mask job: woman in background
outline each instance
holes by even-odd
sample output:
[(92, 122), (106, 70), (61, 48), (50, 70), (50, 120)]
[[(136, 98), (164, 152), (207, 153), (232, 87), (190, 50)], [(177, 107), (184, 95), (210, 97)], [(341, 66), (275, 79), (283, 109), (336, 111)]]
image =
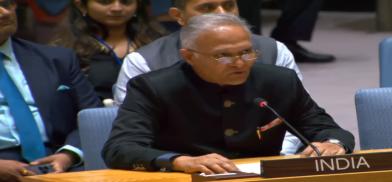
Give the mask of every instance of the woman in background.
[(102, 100), (112, 98), (112, 86), (116, 81), (119, 70), (123, 59), (127, 54), (165, 34), (165, 30), (156, 23), (151, 21), (147, 13), (147, 5), (145, 0), (74, 0), (70, 18), (71, 24), (71, 34), (67, 36), (63, 35), (61, 39), (55, 41), (55, 44), (73, 48), (77, 53), (81, 61), (81, 66), (84, 71)]

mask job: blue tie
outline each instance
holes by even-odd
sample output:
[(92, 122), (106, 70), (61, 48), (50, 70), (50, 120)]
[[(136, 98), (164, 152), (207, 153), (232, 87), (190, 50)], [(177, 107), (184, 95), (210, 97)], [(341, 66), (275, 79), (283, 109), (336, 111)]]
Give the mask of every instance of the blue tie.
[(31, 162), (35, 160), (46, 156), (45, 148), (37, 125), (31, 112), (28, 106), (14, 83), (11, 79), (8, 73), (5, 68), (3, 61), (4, 56), (0, 51), (0, 89), (5, 99), (8, 103), (9, 108), (14, 120), (16, 128), (19, 134), (21, 145), (22, 155), (26, 160)]

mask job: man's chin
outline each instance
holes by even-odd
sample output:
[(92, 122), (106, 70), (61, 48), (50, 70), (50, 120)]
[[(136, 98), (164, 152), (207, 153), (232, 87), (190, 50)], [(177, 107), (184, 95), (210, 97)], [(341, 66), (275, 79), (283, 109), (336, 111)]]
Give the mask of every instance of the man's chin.
[(238, 80), (231, 80), (231, 81), (226, 83), (225, 85), (230, 86), (242, 85), (243, 84), (246, 82), (246, 79), (242, 79)]
[(6, 26), (4, 27), (0, 27), (0, 38), (1, 40), (5, 39), (5, 40), (9, 37), (13, 35), (16, 31), (16, 27)]

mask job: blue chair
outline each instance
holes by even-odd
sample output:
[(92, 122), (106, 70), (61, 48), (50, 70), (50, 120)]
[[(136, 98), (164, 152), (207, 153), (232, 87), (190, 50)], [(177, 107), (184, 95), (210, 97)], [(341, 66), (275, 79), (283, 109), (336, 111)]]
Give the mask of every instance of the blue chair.
[(392, 87), (392, 37), (387, 37), (389, 38), (386, 38), (380, 43), (379, 48), (379, 57), (380, 65), (379, 63), (380, 69), (380, 87)]
[(383, 88), (361, 89), (356, 92), (355, 97), (355, 102), (357, 115), (359, 134), (360, 141), (360, 145), (361, 149), (375, 149), (392, 148), (392, 88)]
[(85, 109), (79, 112), (78, 117), (78, 122), (79, 132), (81, 140), (81, 145), (84, 155), (84, 166), (85, 170), (90, 170), (103, 169), (107, 168), (101, 156), (101, 152), (104, 144), (109, 136), (112, 126), (113, 121), (117, 114), (118, 107), (106, 107), (104, 108), (99, 108)]

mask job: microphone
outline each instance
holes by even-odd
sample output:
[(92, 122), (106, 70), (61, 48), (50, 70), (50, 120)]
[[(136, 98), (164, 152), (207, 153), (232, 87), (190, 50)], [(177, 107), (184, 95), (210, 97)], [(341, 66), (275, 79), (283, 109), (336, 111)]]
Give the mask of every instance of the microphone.
[(317, 155), (317, 156), (321, 156), (321, 153), (316, 146), (315, 146), (307, 139), (297, 130), (288, 122), (281, 116), (271, 107), (269, 106), (267, 101), (265, 99), (261, 98), (256, 98), (255, 97), (254, 102), (258, 107), (263, 108), (267, 108), (276, 116), (281, 120), (282, 120), (284, 124), (290, 128), (297, 136), (313, 149)]

